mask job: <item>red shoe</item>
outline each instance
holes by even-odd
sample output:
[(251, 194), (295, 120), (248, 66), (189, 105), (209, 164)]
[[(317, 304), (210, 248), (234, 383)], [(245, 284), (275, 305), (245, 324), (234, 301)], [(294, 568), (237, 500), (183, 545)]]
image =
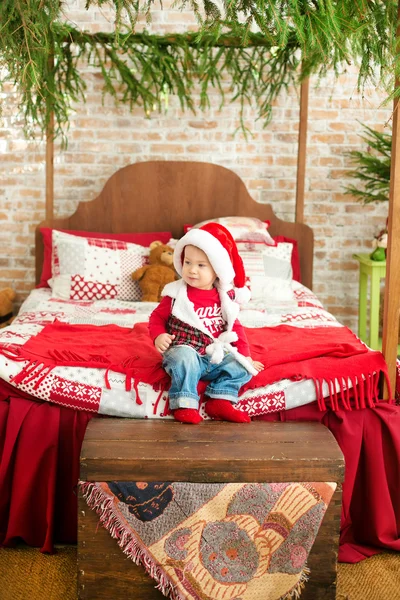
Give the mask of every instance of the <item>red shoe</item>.
[(244, 412), (235, 408), (233, 404), (227, 400), (215, 399), (211, 399), (206, 402), (205, 407), (205, 411), (209, 417), (215, 420), (221, 420), (240, 423), (250, 422), (251, 420), (247, 413)]
[(197, 410), (192, 408), (180, 408), (172, 411), (173, 413), (174, 419), (182, 423), (197, 424), (204, 420), (203, 419)]

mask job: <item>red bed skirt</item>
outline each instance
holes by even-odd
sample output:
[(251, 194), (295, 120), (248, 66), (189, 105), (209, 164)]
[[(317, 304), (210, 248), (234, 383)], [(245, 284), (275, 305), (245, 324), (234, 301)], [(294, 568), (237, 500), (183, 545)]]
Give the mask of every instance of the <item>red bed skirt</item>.
[[(79, 455), (87, 423), (95, 415), (33, 400), (24, 394), (17, 395), (11, 387), (0, 381), (0, 544), (10, 546), (21, 539), (29, 545), (38, 547), (44, 552), (52, 552), (55, 542), (74, 543), (77, 535), (77, 506), (76, 489), (79, 473)], [(346, 462), (339, 557), (340, 562), (357, 562), (385, 549), (400, 550), (400, 418), (400, 407), (383, 403), (374, 408), (351, 411), (320, 411), (314, 403), (306, 406), (261, 417), (260, 420), (305, 421), (320, 421), (330, 429), (341, 447)]]
[(16, 394), (11, 386), (0, 382), (0, 545), (11, 546), (20, 539), (31, 546), (37, 546), (44, 552), (53, 552), (55, 542), (74, 543), (77, 538), (77, 503), (76, 488), (79, 475), (79, 456), (86, 427), (93, 414), (33, 400), (22, 393)]

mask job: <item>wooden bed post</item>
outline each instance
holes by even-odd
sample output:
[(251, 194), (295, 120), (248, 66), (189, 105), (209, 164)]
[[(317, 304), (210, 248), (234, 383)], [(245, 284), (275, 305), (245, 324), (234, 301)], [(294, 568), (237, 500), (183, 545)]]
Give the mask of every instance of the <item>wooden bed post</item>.
[(308, 114), (309, 82), (309, 78), (307, 78), (301, 83), (300, 96), (299, 129), (298, 142), (297, 172), (296, 189), (296, 197), (295, 220), (296, 223), (304, 223), (304, 206), (305, 184), (306, 150), (307, 136)]
[[(393, 396), (395, 392), (396, 376), (396, 365), (400, 311), (400, 189), (400, 133), (399, 108), (398, 98), (395, 98), (394, 103), (392, 134), (390, 183), (388, 225), (387, 261), (384, 306), (383, 339), (382, 350), (388, 365), (389, 377)], [(400, 0), (398, 6), (398, 24), (396, 36), (396, 53), (400, 43)], [(384, 389), (384, 398), (388, 399), (389, 394), (386, 383)], [(395, 88), (400, 88), (400, 79), (396, 78)]]
[[(46, 98), (48, 121), (46, 131), (46, 188), (45, 195), (46, 199), (45, 208), (45, 217), (46, 221), (52, 221), (54, 216), (54, 112), (52, 108), (52, 101), (51, 96), (49, 93)], [(48, 71), (52, 74), (54, 70), (54, 53), (51, 51), (48, 60)]]
[(45, 216), (46, 221), (52, 221), (54, 214), (54, 112), (51, 111), (46, 133), (46, 193)]

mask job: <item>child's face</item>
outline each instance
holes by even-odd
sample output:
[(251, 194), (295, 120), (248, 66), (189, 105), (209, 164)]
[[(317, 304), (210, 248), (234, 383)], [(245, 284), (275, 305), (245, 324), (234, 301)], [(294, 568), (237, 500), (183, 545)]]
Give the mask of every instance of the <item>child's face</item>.
[(189, 245), (184, 248), (184, 259), (182, 269), (182, 278), (187, 284), (197, 289), (208, 290), (212, 289), (217, 276), (204, 252), (195, 246)]

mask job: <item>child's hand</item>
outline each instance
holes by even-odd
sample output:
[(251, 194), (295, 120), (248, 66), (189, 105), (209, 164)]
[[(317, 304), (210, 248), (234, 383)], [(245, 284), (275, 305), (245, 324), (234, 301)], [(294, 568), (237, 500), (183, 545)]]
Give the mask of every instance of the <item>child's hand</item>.
[(164, 353), (170, 346), (172, 342), (175, 337), (175, 335), (171, 335), (167, 333), (163, 333), (156, 337), (154, 341), (154, 344), (156, 348), (159, 352)]
[(264, 370), (264, 366), (261, 362), (257, 361), (255, 361), (250, 357), (248, 357), (248, 359), (252, 364), (255, 369), (259, 372), (263, 370)]

